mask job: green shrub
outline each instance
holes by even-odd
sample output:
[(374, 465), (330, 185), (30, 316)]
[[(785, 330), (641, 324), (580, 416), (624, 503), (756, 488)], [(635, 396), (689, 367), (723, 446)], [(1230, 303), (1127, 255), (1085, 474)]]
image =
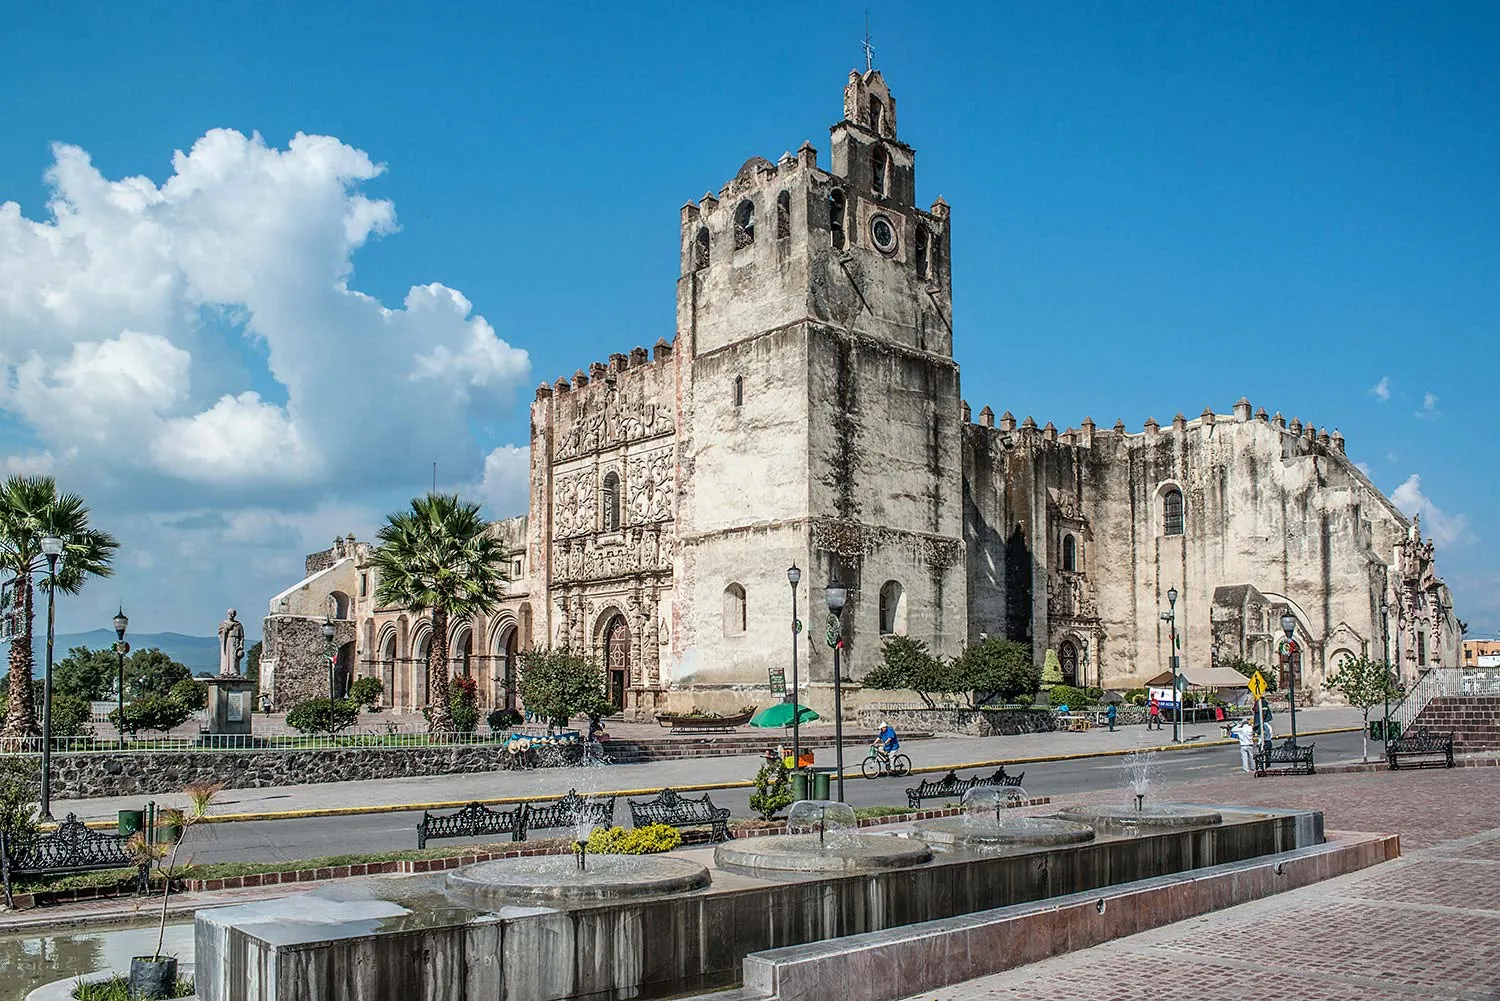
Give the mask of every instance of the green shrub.
[(1143, 707), (1147, 704), (1148, 700), (1144, 693), (1137, 693), (1129, 696), (1129, 702), (1133, 705), (1139, 707)]
[(1033, 706), (1034, 702), (1034, 697), (1029, 694), (1022, 694), (1017, 696), (1013, 699), (1013, 703), (1024, 708), (1029, 708)]
[[(76, 986), (72, 995), (77, 1001), (133, 1001), (128, 989), (128, 979), (123, 975), (118, 975), (107, 980)], [(194, 982), (190, 979), (178, 978), (167, 997), (175, 999), (192, 997), (195, 993)]]
[(286, 719), (287, 724), (302, 733), (335, 733), (355, 725), (358, 719), (358, 708), (348, 700), (330, 700), (326, 698), (314, 698), (294, 705), (288, 713)]
[(449, 690), (449, 705), (452, 718), (454, 731), (461, 733), (472, 733), (477, 730), (479, 719), (477, 691), (477, 682), (472, 676), (460, 675), (453, 678)]
[(1091, 702), (1098, 702), (1104, 697), (1105, 693), (1104, 689), (1097, 687), (1089, 687), (1085, 690)]
[(609, 716), (619, 711), (604, 694), (606, 681), (603, 669), (596, 661), (565, 651), (532, 650), (521, 654), (520, 694), (525, 705), (530, 711), (558, 726), (565, 726), (572, 716)]
[(521, 724), (524, 718), (522, 713), (512, 709), (500, 708), (491, 711), (486, 717), (487, 724), (493, 733), (499, 733)]
[(35, 833), (40, 788), (38, 770), (33, 760), (25, 757), (0, 757), (0, 829), (4, 832), (8, 842), (27, 839)]
[(673, 826), (661, 824), (652, 824), (644, 827), (627, 830), (621, 827), (597, 828), (591, 833), (587, 841), (588, 851), (592, 854), (650, 854), (671, 851), (682, 844), (682, 833)]
[(383, 684), (379, 679), (368, 676), (362, 676), (353, 680), (345, 699), (359, 709), (372, 709), (376, 708), (383, 693)]
[(1042, 689), (1049, 689), (1063, 683), (1063, 678), (1060, 660), (1055, 650), (1050, 648), (1045, 651), (1040, 684)]
[(54, 693), (51, 706), (51, 732), (54, 737), (92, 736), (92, 708), (88, 701), (72, 695), (61, 695)]
[(201, 710), (207, 705), (208, 693), (205, 685), (191, 679), (183, 679), (171, 685), (168, 697), (194, 711)]
[(782, 758), (776, 757), (765, 761), (754, 778), (755, 791), (749, 797), (749, 807), (764, 819), (769, 820), (778, 812), (792, 804), (793, 797), (790, 775)]
[(1049, 704), (1054, 707), (1064, 705), (1071, 707), (1080, 707), (1092, 704), (1095, 700), (1089, 696), (1086, 690), (1071, 686), (1058, 684), (1048, 690)]
[[(184, 723), (192, 714), (193, 710), (179, 701), (164, 695), (150, 694), (126, 704), (125, 711), (124, 730), (133, 734), (142, 730), (168, 731)], [(119, 709), (109, 712), (109, 721), (116, 727), (120, 726)]]

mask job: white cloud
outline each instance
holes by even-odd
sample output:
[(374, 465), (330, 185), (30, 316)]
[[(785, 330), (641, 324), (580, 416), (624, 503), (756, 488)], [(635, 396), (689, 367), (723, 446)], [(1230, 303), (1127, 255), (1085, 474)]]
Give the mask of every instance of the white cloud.
[(1449, 514), (1440, 509), (1422, 492), (1420, 474), (1413, 473), (1392, 492), (1391, 499), (1395, 506), (1409, 517), (1420, 516), (1424, 534), (1439, 546), (1445, 546), (1457, 541), (1467, 533), (1468, 525), (1467, 518), (1461, 514)]
[(1368, 478), (1373, 479), (1373, 473), (1371, 468), (1364, 462), (1361, 461), (1354, 464), (1357, 469)]
[[(469, 429), (474, 416), (494, 413), (529, 376), (528, 354), (504, 342), (464, 295), (437, 283), (414, 286), (396, 310), (349, 286), (355, 249), (397, 229), (394, 205), (364, 196), (357, 187), (383, 171), (363, 152), (330, 137), (297, 134), (283, 150), (230, 130), (213, 130), (172, 159), (173, 174), (159, 186), (146, 177), (107, 180), (79, 147), (57, 144), (47, 180), (53, 192), (46, 221), (26, 220), (15, 203), (0, 204), (0, 325), (7, 331), (0, 354), (0, 408), (18, 416), (48, 452), (97, 468), (145, 459), (162, 478), (223, 488), (254, 484), (298, 489), (305, 500), (337, 482), (390, 482), (393, 466), (384, 453), (398, 440), (403, 451), (477, 474), (483, 451)], [(241, 350), (226, 338), (249, 338), (265, 349), (268, 370), (258, 382), (236, 370), (238, 385), (222, 386), (227, 361)], [(271, 402), (263, 390), (274, 381), (287, 402)]]
[(1383, 376), (1377, 384), (1370, 388), (1369, 393), (1382, 402), (1389, 401), (1391, 394), (1391, 380), (1389, 376)]
[(1420, 419), (1434, 419), (1442, 415), (1437, 409), (1439, 397), (1435, 394), (1429, 391), (1424, 394), (1423, 400), (1422, 409), (1414, 414)]
[(487, 506), (493, 517), (504, 518), (528, 511), (530, 480), (530, 449), (507, 444), (491, 451), (485, 460), (483, 477), (476, 491)]

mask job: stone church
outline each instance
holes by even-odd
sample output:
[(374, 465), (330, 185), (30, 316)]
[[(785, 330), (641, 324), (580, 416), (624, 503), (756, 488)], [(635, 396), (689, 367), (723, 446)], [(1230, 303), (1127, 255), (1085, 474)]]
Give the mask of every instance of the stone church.
[[(1456, 664), (1459, 635), (1449, 590), (1435, 572), (1432, 546), (1348, 458), (1341, 435), (1239, 403), (1139, 429), (1043, 426), (963, 402), (953, 350), (950, 208), (942, 199), (918, 208), (914, 150), (899, 139), (896, 103), (880, 71), (850, 72), (826, 167), (809, 143), (773, 162), (752, 156), (725, 186), (681, 207), (676, 336), (611, 356), (537, 388), (531, 412), (529, 513), (493, 524), (511, 552), (511, 581), (491, 619), (451, 623), (452, 671), (475, 676), (487, 705), (515, 705), (519, 653), (534, 647), (566, 647), (600, 659), (614, 700), (634, 716), (695, 706), (722, 711), (770, 701), (770, 672), (789, 671), (795, 642), (806, 703), (828, 706), (833, 672), (824, 589), (835, 578), (846, 588), (843, 669), (858, 703), (858, 680), (880, 660), (882, 637), (906, 633), (947, 657), (985, 636), (1005, 636), (1058, 652), (1068, 682), (1125, 689), (1168, 670), (1169, 589), (1185, 668), (1206, 667), (1236, 656), (1271, 665), (1285, 609), (1296, 616), (1303, 684), (1315, 691), (1344, 655), (1390, 651), (1410, 679), (1431, 664)], [(262, 682), (280, 707), (326, 691), (330, 652), (342, 684), (359, 673), (380, 677), (396, 710), (423, 705), (430, 622), (404, 609), (377, 607), (369, 545), (349, 537), (308, 558), (305, 578), (270, 600)]]

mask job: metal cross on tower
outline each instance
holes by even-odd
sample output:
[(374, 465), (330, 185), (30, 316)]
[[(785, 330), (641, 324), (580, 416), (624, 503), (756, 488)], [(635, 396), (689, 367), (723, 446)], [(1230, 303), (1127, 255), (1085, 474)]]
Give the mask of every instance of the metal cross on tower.
[(869, 72), (873, 67), (873, 58), (874, 48), (871, 43), (871, 37), (869, 31), (869, 26), (868, 9), (865, 13), (866, 30), (864, 38), (862, 43), (865, 55), (866, 67), (866, 72)]

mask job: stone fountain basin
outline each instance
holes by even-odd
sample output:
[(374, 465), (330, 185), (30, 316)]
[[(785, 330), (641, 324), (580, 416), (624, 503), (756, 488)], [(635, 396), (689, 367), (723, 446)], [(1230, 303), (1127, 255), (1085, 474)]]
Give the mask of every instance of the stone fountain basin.
[(770, 835), (733, 840), (715, 847), (715, 864), (721, 867), (755, 872), (773, 871), (822, 873), (871, 871), (919, 865), (932, 859), (931, 849), (925, 842), (886, 835), (838, 834), (822, 840), (815, 834)]
[(461, 868), (448, 875), (444, 885), (447, 895), (479, 909), (494, 909), (516, 901), (579, 902), (627, 899), (684, 892), (709, 886), (711, 879), (707, 868), (685, 859), (665, 856), (588, 855), (586, 869), (580, 872), (573, 855), (556, 855), (492, 860)]
[(1057, 846), (1087, 842), (1095, 838), (1095, 829), (1086, 823), (1053, 818), (1007, 817), (999, 822), (971, 821), (961, 816), (918, 822), (912, 826), (916, 836), (932, 844), (953, 847), (980, 847), (989, 848)]
[(1146, 805), (1138, 809), (1133, 805), (1096, 804), (1070, 806), (1057, 811), (1056, 816), (1063, 819), (1085, 823), (1100, 831), (1112, 833), (1127, 833), (1143, 827), (1180, 829), (1214, 826), (1222, 823), (1222, 813), (1209, 808), (1175, 804), (1162, 804)]

